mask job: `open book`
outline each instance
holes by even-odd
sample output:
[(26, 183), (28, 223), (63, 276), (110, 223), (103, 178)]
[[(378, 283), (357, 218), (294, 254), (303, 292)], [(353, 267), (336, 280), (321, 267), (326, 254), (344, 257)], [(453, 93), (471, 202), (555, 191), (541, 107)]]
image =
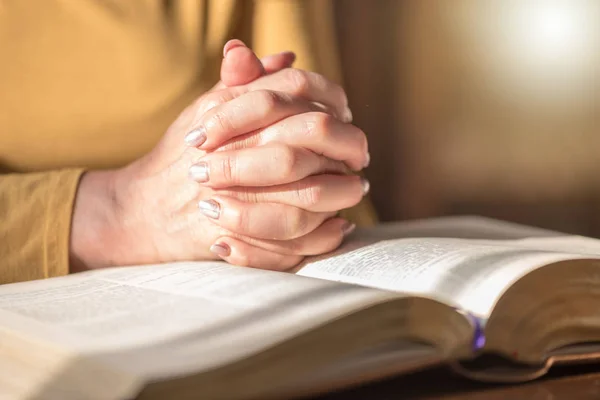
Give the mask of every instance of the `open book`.
[(518, 381), (538, 378), (555, 362), (590, 362), (600, 360), (600, 241), (474, 217), (459, 217), (386, 225), (356, 233), (336, 253), (306, 261), (294, 274), (237, 267), (218, 262), (187, 263), (107, 269), (57, 278), (0, 286), (0, 398), (87, 399), (167, 398), (190, 399), (260, 399), (296, 397), (444, 363), (460, 373), (481, 380)]

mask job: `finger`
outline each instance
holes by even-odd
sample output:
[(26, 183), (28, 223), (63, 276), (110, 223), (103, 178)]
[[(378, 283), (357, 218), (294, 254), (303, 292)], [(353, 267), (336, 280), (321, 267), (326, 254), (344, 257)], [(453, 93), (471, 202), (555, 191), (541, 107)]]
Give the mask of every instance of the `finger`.
[(231, 39), (226, 42), (223, 48), (223, 58), (226, 58), (229, 51), (237, 47), (247, 48), (247, 47), (244, 42), (238, 39)]
[(229, 263), (240, 266), (282, 271), (290, 269), (297, 265), (303, 260), (304, 256), (278, 254), (258, 247), (253, 246), (238, 239), (230, 237), (221, 237), (213, 244), (210, 249), (213, 253)]
[(224, 58), (221, 67), (221, 81), (211, 89), (218, 90), (226, 88), (228, 86), (234, 86), (248, 83), (253, 80), (265, 74), (273, 73), (282, 69), (291, 67), (295, 61), (296, 57), (295, 53), (291, 52), (284, 52), (264, 57), (257, 62), (257, 57), (241, 40), (230, 40), (225, 45), (223, 50)]
[(316, 229), (306, 235), (290, 240), (272, 240), (260, 239), (235, 235), (229, 235), (235, 238), (255, 247), (261, 248), (265, 250), (280, 254), (291, 255), (311, 256), (329, 253), (339, 247), (345, 237), (352, 233), (355, 229), (356, 225), (342, 218), (333, 218), (326, 221)]
[(271, 125), (290, 116), (312, 112), (321, 111), (325, 114), (328, 110), (323, 106), (292, 96), (287, 93), (267, 90), (260, 90), (249, 92), (208, 110), (202, 115), (194, 129), (202, 133), (205, 139), (199, 147), (204, 150), (211, 150), (234, 138)]
[(352, 116), (348, 106), (348, 100), (345, 92), (342, 87), (336, 84), (319, 74), (312, 72), (299, 69), (290, 68), (286, 68), (268, 75), (263, 76), (243, 86), (242, 90), (251, 91), (265, 89), (285, 92), (295, 96), (300, 97), (312, 102), (320, 103), (332, 109), (337, 117), (348, 122), (352, 121)]
[(261, 62), (265, 70), (266, 74), (270, 74), (286, 68), (290, 68), (294, 63), (296, 59), (296, 54), (290, 51), (286, 51), (277, 54), (266, 56), (261, 58)]
[[(297, 114), (275, 123), (265, 128), (239, 137), (226, 143), (217, 150), (226, 151), (259, 146), (275, 142), (282, 143), (297, 147), (301, 147), (334, 160), (341, 161), (353, 170), (358, 171), (368, 166), (370, 160), (367, 137), (361, 129), (353, 125), (344, 123), (326, 113), (313, 111), (303, 114)], [(208, 136), (212, 136), (212, 128)], [(217, 135), (221, 134), (221, 130)]]
[(190, 167), (189, 174), (192, 179), (206, 186), (214, 188), (220, 188), (240, 186), (257, 186), (262, 187), (290, 183), (318, 173), (344, 173), (346, 169), (343, 163), (331, 160), (305, 149), (292, 147), (277, 143), (246, 149), (209, 153), (204, 156), (196, 163)]
[(240, 40), (235, 39), (227, 42), (224, 47), (223, 52), (224, 59), (221, 65), (221, 81), (226, 86), (235, 86), (249, 83), (258, 78), (266, 73), (263, 65), (254, 52), (250, 49)]
[[(220, 80), (216, 85), (211, 88), (208, 93), (200, 97), (193, 105), (196, 110), (196, 118), (193, 120), (197, 121), (205, 112), (218, 105), (224, 103), (233, 99), (239, 95), (247, 92), (247, 90), (237, 91), (224, 91), (228, 86)], [(264, 57), (261, 61), (263, 64), (266, 74), (273, 73), (285, 68), (291, 68), (297, 56), (292, 52), (283, 52), (281, 53)], [(232, 78), (232, 80), (237, 79), (243, 80), (240, 78)]]
[(318, 74), (297, 69), (287, 68), (261, 77), (245, 85), (231, 87), (213, 92), (203, 97), (198, 109), (198, 116), (215, 106), (224, 103), (251, 91), (266, 90), (284, 92), (311, 102), (319, 103), (332, 110), (334, 116), (344, 122), (352, 122), (352, 115), (348, 106), (346, 94), (342, 88)]
[(218, 191), (219, 195), (231, 197), (246, 203), (278, 203), (296, 207), (313, 212), (330, 212), (349, 208), (358, 204), (369, 191), (370, 185), (366, 178), (353, 175), (335, 175), (323, 174), (308, 177), (298, 181), (283, 185), (264, 187), (236, 187)]
[(201, 213), (214, 223), (236, 234), (258, 238), (276, 240), (287, 240), (302, 236), (312, 231), (333, 215), (333, 213), (314, 213), (295, 207), (273, 203), (245, 203), (235, 199), (222, 196), (213, 196), (213, 198), (202, 200), (197, 204)]

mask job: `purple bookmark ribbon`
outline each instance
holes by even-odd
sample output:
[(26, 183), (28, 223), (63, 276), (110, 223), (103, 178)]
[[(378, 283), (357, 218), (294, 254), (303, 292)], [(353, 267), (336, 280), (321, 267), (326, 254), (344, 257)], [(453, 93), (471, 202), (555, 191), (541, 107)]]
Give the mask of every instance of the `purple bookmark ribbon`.
[(476, 352), (480, 350), (484, 347), (486, 340), (482, 320), (478, 317), (463, 309), (456, 308), (456, 312), (457, 311), (466, 316), (471, 322), (474, 328), (473, 337), (473, 344), (472, 342), (473, 351)]

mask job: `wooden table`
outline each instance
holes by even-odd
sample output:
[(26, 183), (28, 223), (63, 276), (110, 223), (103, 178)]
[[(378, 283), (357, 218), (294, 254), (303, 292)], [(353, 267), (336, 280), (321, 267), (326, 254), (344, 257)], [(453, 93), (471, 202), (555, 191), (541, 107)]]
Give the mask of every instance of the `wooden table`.
[(469, 381), (453, 374), (444, 368), (437, 368), (391, 379), (356, 388), (350, 389), (313, 398), (313, 400), (380, 400), (416, 399), (421, 400), (429, 399), (452, 400), (460, 399), (469, 400), (496, 400), (505, 399), (516, 400), (520, 399), (535, 400), (600, 400), (600, 365), (588, 365), (584, 366), (555, 368), (547, 377), (533, 382), (517, 385), (492, 385)]

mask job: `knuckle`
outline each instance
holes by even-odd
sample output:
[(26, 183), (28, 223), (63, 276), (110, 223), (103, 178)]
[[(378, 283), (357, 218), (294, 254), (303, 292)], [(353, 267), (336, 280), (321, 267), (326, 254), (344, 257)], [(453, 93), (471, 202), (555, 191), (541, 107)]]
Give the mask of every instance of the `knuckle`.
[(225, 103), (222, 101), (215, 99), (208, 99), (200, 108), (201, 112), (204, 113)]
[(223, 132), (228, 132), (234, 129), (234, 125), (231, 118), (225, 110), (219, 110), (209, 117), (205, 123), (205, 127), (208, 129), (216, 129)]
[(310, 85), (310, 80), (308, 74), (304, 71), (296, 69), (291, 69), (290, 67), (287, 71), (289, 81), (292, 86), (292, 91), (296, 94), (303, 94), (307, 93)]
[(331, 115), (326, 113), (320, 112), (315, 112), (310, 116), (312, 117), (305, 120), (305, 128), (307, 135), (308, 135), (314, 138), (318, 138), (323, 139), (331, 133), (332, 126), (335, 122), (335, 118)]
[(247, 232), (249, 225), (249, 217), (247, 212), (243, 208), (239, 208), (235, 207), (230, 210), (230, 223), (228, 229), (229, 229), (238, 233), (242, 233)]
[(286, 145), (277, 145), (273, 147), (274, 152), (273, 156), (274, 166), (278, 172), (277, 175), (278, 178), (283, 179), (288, 178), (293, 176), (300, 162), (300, 157), (298, 153), (290, 147)]
[(230, 93), (226, 91), (219, 91), (221, 92), (211, 93), (204, 96), (198, 101), (197, 106), (198, 110), (202, 113), (204, 113), (218, 106), (223, 104), (232, 99), (232, 97)]
[(261, 90), (253, 93), (257, 98), (257, 103), (260, 104), (260, 108), (266, 112), (264, 113), (269, 113), (278, 108), (281, 102), (281, 98), (276, 92), (269, 90)]
[(331, 129), (336, 120), (331, 114), (321, 112), (317, 112), (319, 113), (315, 113), (314, 117), (316, 133), (323, 135), (329, 133)]

